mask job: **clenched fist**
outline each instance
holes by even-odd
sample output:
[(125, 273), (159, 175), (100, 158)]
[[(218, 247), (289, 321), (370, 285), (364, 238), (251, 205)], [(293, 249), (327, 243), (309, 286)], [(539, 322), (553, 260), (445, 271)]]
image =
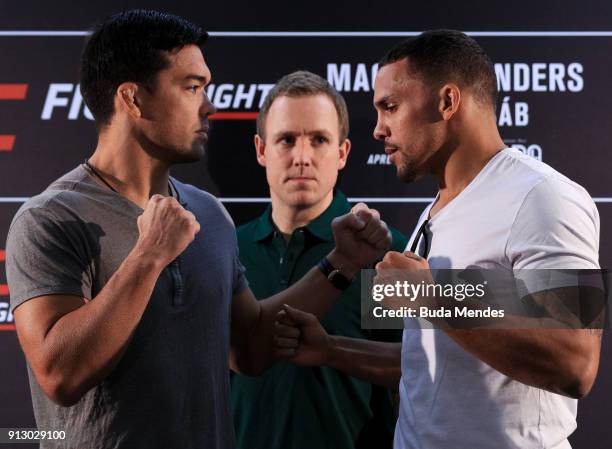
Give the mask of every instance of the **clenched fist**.
[(311, 366), (317, 366), (324, 365), (328, 356), (330, 344), (330, 339), (327, 333), (315, 315), (291, 307), (285, 304), (284, 309), (279, 312), (275, 323), (275, 353), (277, 357), (286, 359), (298, 365)]
[(391, 234), (385, 222), (381, 220), (379, 212), (362, 203), (358, 203), (352, 209), (350, 213), (336, 218), (332, 221), (332, 228), (336, 245), (335, 252), (345, 260), (354, 270), (358, 270), (371, 264), (382, 257), (386, 250), (390, 247), (392, 240)]
[[(379, 292), (383, 292), (386, 286), (404, 285), (404, 283), (416, 285), (428, 285), (433, 283), (432, 275), (427, 260), (414, 253), (407, 251), (403, 253), (393, 251), (389, 251), (385, 255), (382, 261), (375, 265), (376, 274), (373, 280), (373, 286), (379, 286)], [(419, 297), (413, 298), (400, 297), (393, 295), (385, 294), (381, 304), (387, 308), (399, 310), (403, 307), (411, 307), (416, 309), (422, 305), (431, 305), (432, 301), (428, 301), (423, 302), (423, 298)]]
[(194, 239), (200, 228), (195, 216), (180, 205), (176, 199), (159, 195), (153, 195), (148, 202), (142, 215), (138, 217), (137, 223), (139, 231), (139, 238), (137, 244), (140, 250), (162, 261), (167, 265), (179, 256)]

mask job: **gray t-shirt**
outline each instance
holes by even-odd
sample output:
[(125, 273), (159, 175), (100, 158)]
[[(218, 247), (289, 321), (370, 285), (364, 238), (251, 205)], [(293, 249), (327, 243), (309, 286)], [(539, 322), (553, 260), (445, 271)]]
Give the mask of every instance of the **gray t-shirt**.
[[(216, 198), (194, 187), (172, 180), (180, 202), (197, 217), (202, 229), (187, 249), (161, 273), (147, 307), (118, 366), (103, 382), (90, 390), (72, 407), (62, 407), (54, 403), (45, 395), (28, 367), (34, 412), (39, 430), (65, 430), (67, 439), (62, 442), (43, 441), (40, 448), (130, 448), (199, 448), (231, 448), (234, 444), (234, 434), (229, 405), (229, 387), (230, 309), (232, 296), (248, 287), (239, 261), (234, 226), (227, 212)], [(66, 294), (95, 298), (132, 249), (138, 237), (137, 218), (143, 210), (120, 195), (93, 180), (83, 166), (79, 166), (50, 185), (46, 190), (23, 205), (14, 218), (8, 235), (6, 267), (13, 310), (25, 301), (41, 295)]]

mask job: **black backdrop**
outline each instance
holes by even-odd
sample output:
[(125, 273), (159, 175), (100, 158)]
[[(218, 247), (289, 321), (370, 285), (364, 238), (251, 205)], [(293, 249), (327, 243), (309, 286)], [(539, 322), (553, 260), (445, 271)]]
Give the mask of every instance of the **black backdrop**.
[[(436, 193), (431, 180), (405, 186), (396, 181), (393, 167), (386, 164), (382, 147), (371, 138), (375, 117), (371, 104), (374, 64), (386, 49), (406, 35), (433, 28), (455, 28), (470, 32), (483, 46), (496, 64), (500, 93), (497, 112), (504, 141), (553, 166), (582, 185), (595, 197), (601, 216), (601, 264), (609, 269), (612, 258), (612, 244), (607, 233), (612, 219), (612, 188), (607, 177), (610, 159), (607, 150), (612, 111), (608, 89), (612, 75), (612, 4), (601, 2), (526, 2), (499, 4), (492, 2), (401, 2), (301, 4), (235, 2), (215, 4), (199, 2), (105, 2), (104, 6), (51, 2), (8, 2), (0, 1), (0, 427), (34, 427), (24, 364), (8, 309), (2, 251), (10, 220), (23, 201), (83, 160), (95, 148), (95, 132), (78, 93), (77, 66), (85, 29), (97, 19), (125, 8), (144, 7), (179, 13), (213, 32), (204, 54), (214, 76), (208, 93), (222, 112), (212, 124), (207, 160), (173, 170), (173, 175), (221, 197), (238, 225), (254, 216), (265, 206), (267, 192), (263, 170), (256, 164), (252, 147), (253, 117), (264, 94), (281, 75), (297, 69), (308, 69), (328, 78), (346, 97), (350, 109), (353, 147), (348, 166), (340, 177), (340, 188), (352, 199), (365, 199), (379, 209), (389, 223), (409, 233), (426, 201)], [(591, 394), (579, 403), (579, 426), (571, 441), (576, 448), (612, 448), (612, 431), (608, 423), (606, 399), (612, 394), (610, 336), (606, 331), (599, 376)]]

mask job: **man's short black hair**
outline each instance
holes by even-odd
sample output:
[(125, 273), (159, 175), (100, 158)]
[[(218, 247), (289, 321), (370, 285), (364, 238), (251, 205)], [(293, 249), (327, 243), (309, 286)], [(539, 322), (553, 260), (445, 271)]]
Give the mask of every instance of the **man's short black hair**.
[(80, 87), (83, 98), (94, 116), (98, 129), (109, 123), (114, 111), (114, 97), (117, 87), (124, 82), (134, 82), (141, 83), (154, 88), (157, 72), (169, 66), (169, 60), (163, 52), (181, 48), (187, 45), (202, 47), (208, 35), (198, 26), (178, 16), (155, 11), (141, 10), (132, 10), (114, 15), (95, 27), (82, 52), (80, 71)]
[(493, 64), (488, 56), (475, 40), (460, 31), (450, 30), (435, 30), (424, 32), (418, 36), (406, 40), (394, 46), (382, 59), (379, 63), (379, 68), (408, 57), (411, 67), (423, 80), (433, 88), (440, 87), (447, 82), (455, 82), (461, 87), (466, 87), (472, 90), (477, 100), (484, 104), (490, 104), (494, 109), (497, 101), (497, 82)]

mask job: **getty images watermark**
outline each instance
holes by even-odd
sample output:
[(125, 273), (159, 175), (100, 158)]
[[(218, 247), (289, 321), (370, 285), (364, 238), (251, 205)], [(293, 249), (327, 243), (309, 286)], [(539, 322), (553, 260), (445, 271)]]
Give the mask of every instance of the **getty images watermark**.
[(390, 270), (382, 271), (362, 270), (361, 301), (362, 327), (372, 329), (407, 328), (424, 328), (431, 327), (465, 329), (519, 328), (526, 329), (548, 328), (571, 329), (603, 329), (608, 323), (609, 273), (605, 270), (488, 270), (472, 268), (464, 270), (431, 270), (412, 271)]

